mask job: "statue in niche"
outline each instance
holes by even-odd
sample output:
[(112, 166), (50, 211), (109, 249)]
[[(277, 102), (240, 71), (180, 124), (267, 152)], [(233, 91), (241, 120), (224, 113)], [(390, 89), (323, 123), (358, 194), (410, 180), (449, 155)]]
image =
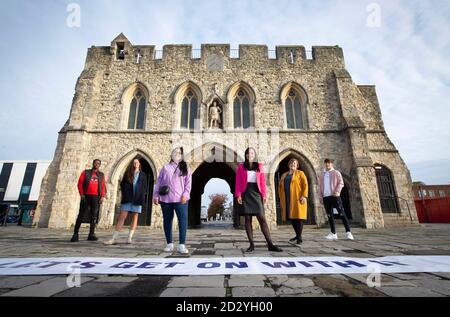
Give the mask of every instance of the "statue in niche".
[(210, 128), (221, 129), (222, 127), (222, 118), (221, 120), (222, 114), (222, 109), (220, 105), (218, 104), (216, 100), (215, 99), (213, 103), (210, 107), (208, 112), (209, 114), (209, 118), (208, 127)]

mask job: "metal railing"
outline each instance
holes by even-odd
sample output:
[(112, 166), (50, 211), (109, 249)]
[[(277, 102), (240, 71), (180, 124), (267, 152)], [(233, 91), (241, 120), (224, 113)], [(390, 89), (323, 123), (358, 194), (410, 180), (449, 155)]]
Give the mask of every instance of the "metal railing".
[[(407, 206), (408, 210), (408, 215), (409, 213), (411, 224), (413, 221), (413, 220), (409, 204), (407, 199), (398, 196), (390, 195), (384, 195), (379, 197), (381, 198), (379, 199), (384, 198), (399, 199), (405, 202)], [(398, 212), (392, 212), (395, 213), (400, 213)]]

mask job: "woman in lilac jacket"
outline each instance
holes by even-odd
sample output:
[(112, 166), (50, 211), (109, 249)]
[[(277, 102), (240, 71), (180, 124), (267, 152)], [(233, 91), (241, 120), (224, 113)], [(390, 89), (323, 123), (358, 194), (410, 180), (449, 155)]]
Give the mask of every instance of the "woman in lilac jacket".
[(246, 252), (250, 252), (254, 251), (254, 247), (252, 221), (252, 216), (256, 216), (261, 228), (267, 242), (269, 251), (281, 252), (283, 250), (273, 244), (268, 226), (264, 214), (264, 205), (266, 202), (266, 182), (262, 164), (256, 160), (256, 151), (252, 148), (247, 148), (245, 152), (245, 162), (240, 164), (238, 168), (236, 178), (235, 195), (239, 204), (242, 205), (241, 212), (245, 217), (245, 226), (250, 245)]
[(164, 229), (167, 245), (164, 252), (172, 252), (174, 248), (172, 237), (172, 226), (175, 211), (178, 219), (179, 229), (179, 241), (178, 252), (185, 254), (190, 253), (185, 246), (187, 228), (188, 210), (188, 202), (190, 198), (191, 184), (192, 175), (184, 159), (183, 147), (177, 147), (172, 151), (170, 162), (164, 166), (161, 170), (154, 188), (153, 201), (156, 205), (161, 204), (163, 216), (163, 221)]

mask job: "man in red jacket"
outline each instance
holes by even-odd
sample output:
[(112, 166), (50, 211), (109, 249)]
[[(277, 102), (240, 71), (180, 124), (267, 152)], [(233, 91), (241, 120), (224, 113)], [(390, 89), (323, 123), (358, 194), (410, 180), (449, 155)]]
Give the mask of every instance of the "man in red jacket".
[(99, 207), (103, 201), (105, 193), (105, 186), (106, 180), (104, 174), (98, 170), (101, 165), (101, 161), (98, 159), (94, 159), (92, 169), (84, 170), (79, 177), (78, 188), (82, 201), (79, 213), (76, 222), (73, 235), (70, 242), (78, 242), (78, 234), (81, 224), (86, 213), (89, 217), (90, 227), (89, 235), (87, 240), (92, 241), (97, 241), (98, 239), (95, 235), (95, 225), (98, 219)]

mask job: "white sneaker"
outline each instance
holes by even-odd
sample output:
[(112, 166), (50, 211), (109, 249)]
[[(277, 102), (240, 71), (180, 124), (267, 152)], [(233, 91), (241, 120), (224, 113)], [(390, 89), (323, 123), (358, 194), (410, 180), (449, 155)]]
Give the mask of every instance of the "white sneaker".
[(349, 240), (354, 240), (354, 238), (351, 232), (347, 232), (346, 234), (346, 238)]
[(326, 238), (328, 240), (338, 240), (338, 238), (337, 234), (336, 234), (331, 233), (327, 235)]
[(174, 250), (174, 246), (173, 243), (170, 243), (164, 248), (164, 252), (172, 252)]
[(127, 240), (127, 244), (132, 244), (133, 242), (131, 237), (128, 237)]
[(182, 254), (187, 254), (189, 253), (188, 248), (187, 250), (184, 244), (180, 244), (178, 247), (178, 252)]
[(114, 245), (116, 244), (116, 240), (113, 238), (109, 240), (104, 242), (105, 245)]

